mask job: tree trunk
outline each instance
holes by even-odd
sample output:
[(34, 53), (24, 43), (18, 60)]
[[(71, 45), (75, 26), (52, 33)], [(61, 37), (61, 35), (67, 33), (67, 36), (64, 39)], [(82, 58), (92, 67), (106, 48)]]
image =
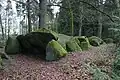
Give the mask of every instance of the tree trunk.
[[(5, 39), (7, 39), (7, 16), (5, 19)], [(6, 12), (6, 17), (7, 15), (7, 10)]]
[(42, 0), (39, 0), (39, 27), (38, 27), (40, 30), (41, 22), (41, 4)]
[(117, 8), (118, 14), (119, 19), (120, 17), (120, 1), (119, 0), (115, 0)]
[[(98, 37), (101, 38), (102, 36), (102, 25), (103, 27), (102, 22), (102, 13), (99, 13), (98, 20)], [(103, 10), (103, 0), (99, 0), (99, 8), (102, 12)]]
[(83, 35), (82, 34), (82, 27), (83, 23), (82, 25), (83, 12), (83, 6), (81, 2), (81, 7), (80, 8), (81, 12), (80, 19), (79, 25), (80, 23), (79, 28), (79, 36)]
[(2, 33), (2, 38), (4, 41), (4, 29), (2, 24), (1, 13), (0, 15), (0, 22)]
[(47, 0), (39, 0), (39, 10), (40, 8), (39, 12), (40, 10), (39, 15), (39, 28), (42, 27), (46, 27), (46, 15), (47, 11), (47, 7), (46, 3), (47, 5)]
[(32, 30), (31, 22), (30, 9), (30, 0), (27, 0), (27, 11), (28, 23), (28, 32), (29, 34)]
[(70, 17), (70, 21), (71, 25), (70, 23), (71, 27), (71, 36), (74, 36), (74, 20), (73, 11), (71, 5), (70, 0), (68, 0), (69, 9)]
[(8, 37), (9, 39), (10, 27), (10, 19), (8, 17)]

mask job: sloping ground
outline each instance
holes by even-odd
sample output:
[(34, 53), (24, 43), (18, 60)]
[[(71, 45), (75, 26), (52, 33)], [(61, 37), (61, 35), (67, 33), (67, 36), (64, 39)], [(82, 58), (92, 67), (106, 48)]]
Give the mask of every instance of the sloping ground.
[(99, 47), (94, 47), (87, 51), (81, 52), (75, 52), (71, 54), (70, 54), (64, 58), (60, 59), (62, 60), (51, 62), (46, 62), (42, 60), (37, 57), (28, 56), (20, 54), (13, 56), (12, 60), (9, 62), (5, 62), (10, 64), (8, 65), (6, 65), (4, 70), (1, 70), (0, 73), (0, 80), (92, 80), (92, 76), (89, 72), (85, 66), (84, 60), (85, 62), (87, 58), (87, 64), (89, 61), (90, 60), (94, 62), (93, 58), (94, 59), (99, 60), (100, 58), (100, 56), (95, 56), (95, 54), (113, 54), (115, 49), (115, 46), (112, 44), (108, 44), (110, 45), (103, 45)]

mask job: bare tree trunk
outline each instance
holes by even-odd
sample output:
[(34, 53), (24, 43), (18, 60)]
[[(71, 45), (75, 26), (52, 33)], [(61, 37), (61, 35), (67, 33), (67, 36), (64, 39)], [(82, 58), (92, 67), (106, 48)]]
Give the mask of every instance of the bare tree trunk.
[(29, 34), (32, 30), (31, 22), (30, 9), (30, 0), (27, 0), (27, 11), (28, 23), (28, 32)]
[(0, 15), (0, 22), (2, 33), (2, 38), (4, 41), (4, 29), (2, 24), (1, 13)]
[(71, 25), (70, 23), (71, 27), (71, 36), (74, 36), (74, 20), (73, 11), (71, 5), (70, 0), (68, 0), (69, 9), (70, 17), (70, 21)]
[(115, 0), (117, 6), (118, 16), (120, 19), (120, 1), (119, 0)]
[[(7, 17), (5, 20), (5, 38), (7, 38)], [(6, 12), (6, 17), (7, 15), (7, 10)]]
[(10, 27), (10, 19), (8, 19), (8, 37), (9, 39)]
[(41, 4), (42, 0), (39, 0), (39, 28), (38, 26), (39, 30), (41, 26)]
[(47, 7), (46, 3), (47, 5), (47, 0), (39, 0), (39, 10), (40, 8), (39, 12), (40, 10), (39, 19), (39, 28), (42, 27), (46, 27), (46, 17), (47, 11)]
[(82, 27), (83, 23), (82, 25), (83, 12), (83, 6), (81, 2), (81, 8), (80, 6), (81, 13), (80, 17), (80, 21), (79, 25), (80, 23), (79, 28), (79, 36), (83, 35), (82, 34)]
[[(102, 14), (100, 12), (98, 18), (98, 23), (99, 27), (98, 28), (98, 37), (100, 37), (101, 39), (102, 35), (102, 25), (103, 27), (102, 22)], [(99, 7), (100, 10), (103, 11), (103, 0), (100, 0), (99, 3), (100, 6)]]

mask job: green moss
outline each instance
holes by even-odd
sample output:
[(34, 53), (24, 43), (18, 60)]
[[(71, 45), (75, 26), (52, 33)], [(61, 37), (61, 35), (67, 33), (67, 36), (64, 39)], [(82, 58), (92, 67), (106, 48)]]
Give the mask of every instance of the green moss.
[(50, 61), (55, 60), (56, 60), (67, 55), (67, 52), (57, 41), (53, 40), (49, 42), (46, 48), (46, 60)]
[(6, 53), (9, 54), (15, 54), (19, 52), (20, 50), (20, 46), (18, 40), (15, 38), (13, 38), (9, 37), (6, 43), (5, 50)]
[(87, 37), (83, 36), (79, 36), (81, 37), (77, 36), (73, 38), (81, 48), (83, 50), (88, 50), (90, 48), (88, 47), (92, 47), (91, 46)]
[(81, 51), (82, 51), (81, 47), (79, 46), (75, 39), (71, 39), (70, 41), (66, 42), (66, 48), (68, 52)]
[(58, 39), (58, 34), (55, 32), (51, 30), (45, 28), (41, 28), (32, 32), (37, 32), (48, 33), (52, 34), (55, 38), (57, 41)]
[(94, 36), (88, 38), (91, 45), (94, 46), (99, 46), (104, 43), (104, 41), (98, 37)]
[(83, 51), (84, 50), (88, 50), (89, 48), (89, 44), (86, 42), (81, 42), (81, 45), (80, 45)]

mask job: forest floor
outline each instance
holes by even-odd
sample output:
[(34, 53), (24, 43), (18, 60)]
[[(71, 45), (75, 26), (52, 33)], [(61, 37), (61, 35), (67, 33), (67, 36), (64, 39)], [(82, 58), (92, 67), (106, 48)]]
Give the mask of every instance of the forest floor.
[(92, 75), (88, 69), (87, 68), (85, 64), (95, 63), (98, 67), (102, 67), (101, 66), (109, 72), (111, 71), (111, 66), (112, 62), (114, 59), (115, 45), (113, 44), (108, 44), (106, 45), (102, 45), (99, 47), (93, 47), (87, 51), (79, 52), (75, 52), (70, 54), (63, 58), (58, 61), (48, 62), (42, 60), (38, 57), (32, 57), (20, 54), (19, 54), (12, 56), (10, 61), (6, 60), (4, 62), (4, 69), (2, 70), (0, 70), (0, 80), (92, 80)]

